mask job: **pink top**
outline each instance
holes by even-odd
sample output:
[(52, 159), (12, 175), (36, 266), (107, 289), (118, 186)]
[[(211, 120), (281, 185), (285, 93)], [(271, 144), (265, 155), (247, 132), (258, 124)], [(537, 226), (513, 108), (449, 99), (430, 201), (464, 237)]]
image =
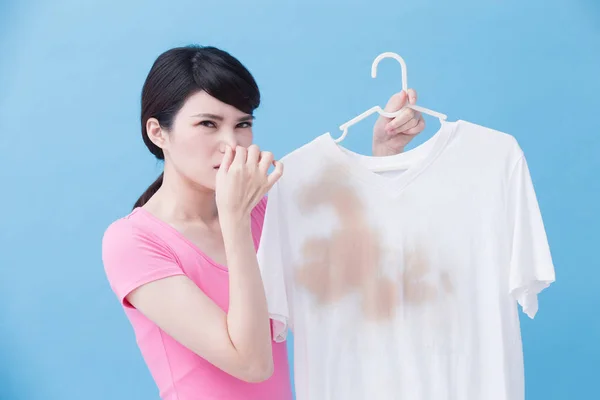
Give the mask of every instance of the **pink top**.
[[(230, 400), (287, 400), (292, 399), (286, 348), (284, 343), (273, 343), (274, 372), (271, 378), (261, 383), (246, 383), (220, 370), (173, 339), (131, 305), (125, 298), (132, 290), (148, 282), (170, 276), (184, 274), (192, 280), (219, 306), (224, 310), (228, 309), (229, 290), (227, 269), (211, 260), (175, 229), (141, 208), (137, 208), (127, 216), (112, 223), (105, 232), (102, 245), (102, 256), (109, 283), (120, 301), (135, 333), (140, 350), (158, 387), (163, 400), (225, 399)], [(256, 249), (261, 235), (266, 203), (265, 197), (252, 212), (252, 230)]]

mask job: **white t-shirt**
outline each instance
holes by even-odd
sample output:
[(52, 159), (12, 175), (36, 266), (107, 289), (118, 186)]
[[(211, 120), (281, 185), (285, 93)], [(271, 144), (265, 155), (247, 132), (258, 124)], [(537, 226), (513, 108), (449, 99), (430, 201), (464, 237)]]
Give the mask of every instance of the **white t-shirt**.
[[(327, 132), (282, 158), (285, 173), (270, 192), (258, 255), (276, 340), (284, 340), (289, 326), (294, 334), (295, 385), (298, 400), (451, 400), (519, 400), (524, 398), (523, 356), (517, 302), (532, 319), (538, 309), (537, 294), (556, 279), (548, 243), (526, 160), (516, 140), (510, 135), (464, 121), (444, 122), (438, 132), (425, 143), (404, 153), (387, 157), (362, 156), (339, 146)], [(404, 171), (376, 173), (371, 167), (401, 163), (407, 165)]]

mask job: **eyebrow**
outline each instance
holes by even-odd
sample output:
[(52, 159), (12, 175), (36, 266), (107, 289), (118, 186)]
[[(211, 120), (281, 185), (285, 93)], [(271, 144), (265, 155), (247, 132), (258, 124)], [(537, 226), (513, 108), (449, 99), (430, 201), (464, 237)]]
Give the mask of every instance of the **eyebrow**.
[[(223, 121), (224, 119), (223, 117), (215, 114), (205, 113), (201, 113), (199, 114), (194, 115), (191, 117), (196, 117), (212, 119), (219, 121)], [(253, 120), (256, 118), (252, 115), (247, 115), (240, 118), (238, 118), (238, 122)]]

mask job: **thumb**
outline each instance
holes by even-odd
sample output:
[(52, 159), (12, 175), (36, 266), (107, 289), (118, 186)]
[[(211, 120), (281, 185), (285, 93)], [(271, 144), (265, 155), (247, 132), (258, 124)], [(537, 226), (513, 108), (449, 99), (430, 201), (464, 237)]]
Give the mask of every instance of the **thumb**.
[(408, 97), (407, 93), (403, 90), (402, 91), (395, 94), (390, 98), (384, 109), (384, 111), (389, 112), (394, 112), (399, 110), (403, 107), (404, 107), (407, 102)]
[(232, 148), (228, 145), (226, 145), (225, 148), (225, 153), (220, 166), (218, 172), (227, 172), (229, 169), (232, 163), (234, 157)]

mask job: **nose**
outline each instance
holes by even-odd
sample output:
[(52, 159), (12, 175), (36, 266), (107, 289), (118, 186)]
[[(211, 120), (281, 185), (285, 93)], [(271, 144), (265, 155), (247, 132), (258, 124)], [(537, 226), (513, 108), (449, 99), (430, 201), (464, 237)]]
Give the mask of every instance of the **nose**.
[(224, 154), (227, 145), (234, 150), (238, 143), (237, 139), (234, 133), (223, 133), (219, 147), (220, 152)]

